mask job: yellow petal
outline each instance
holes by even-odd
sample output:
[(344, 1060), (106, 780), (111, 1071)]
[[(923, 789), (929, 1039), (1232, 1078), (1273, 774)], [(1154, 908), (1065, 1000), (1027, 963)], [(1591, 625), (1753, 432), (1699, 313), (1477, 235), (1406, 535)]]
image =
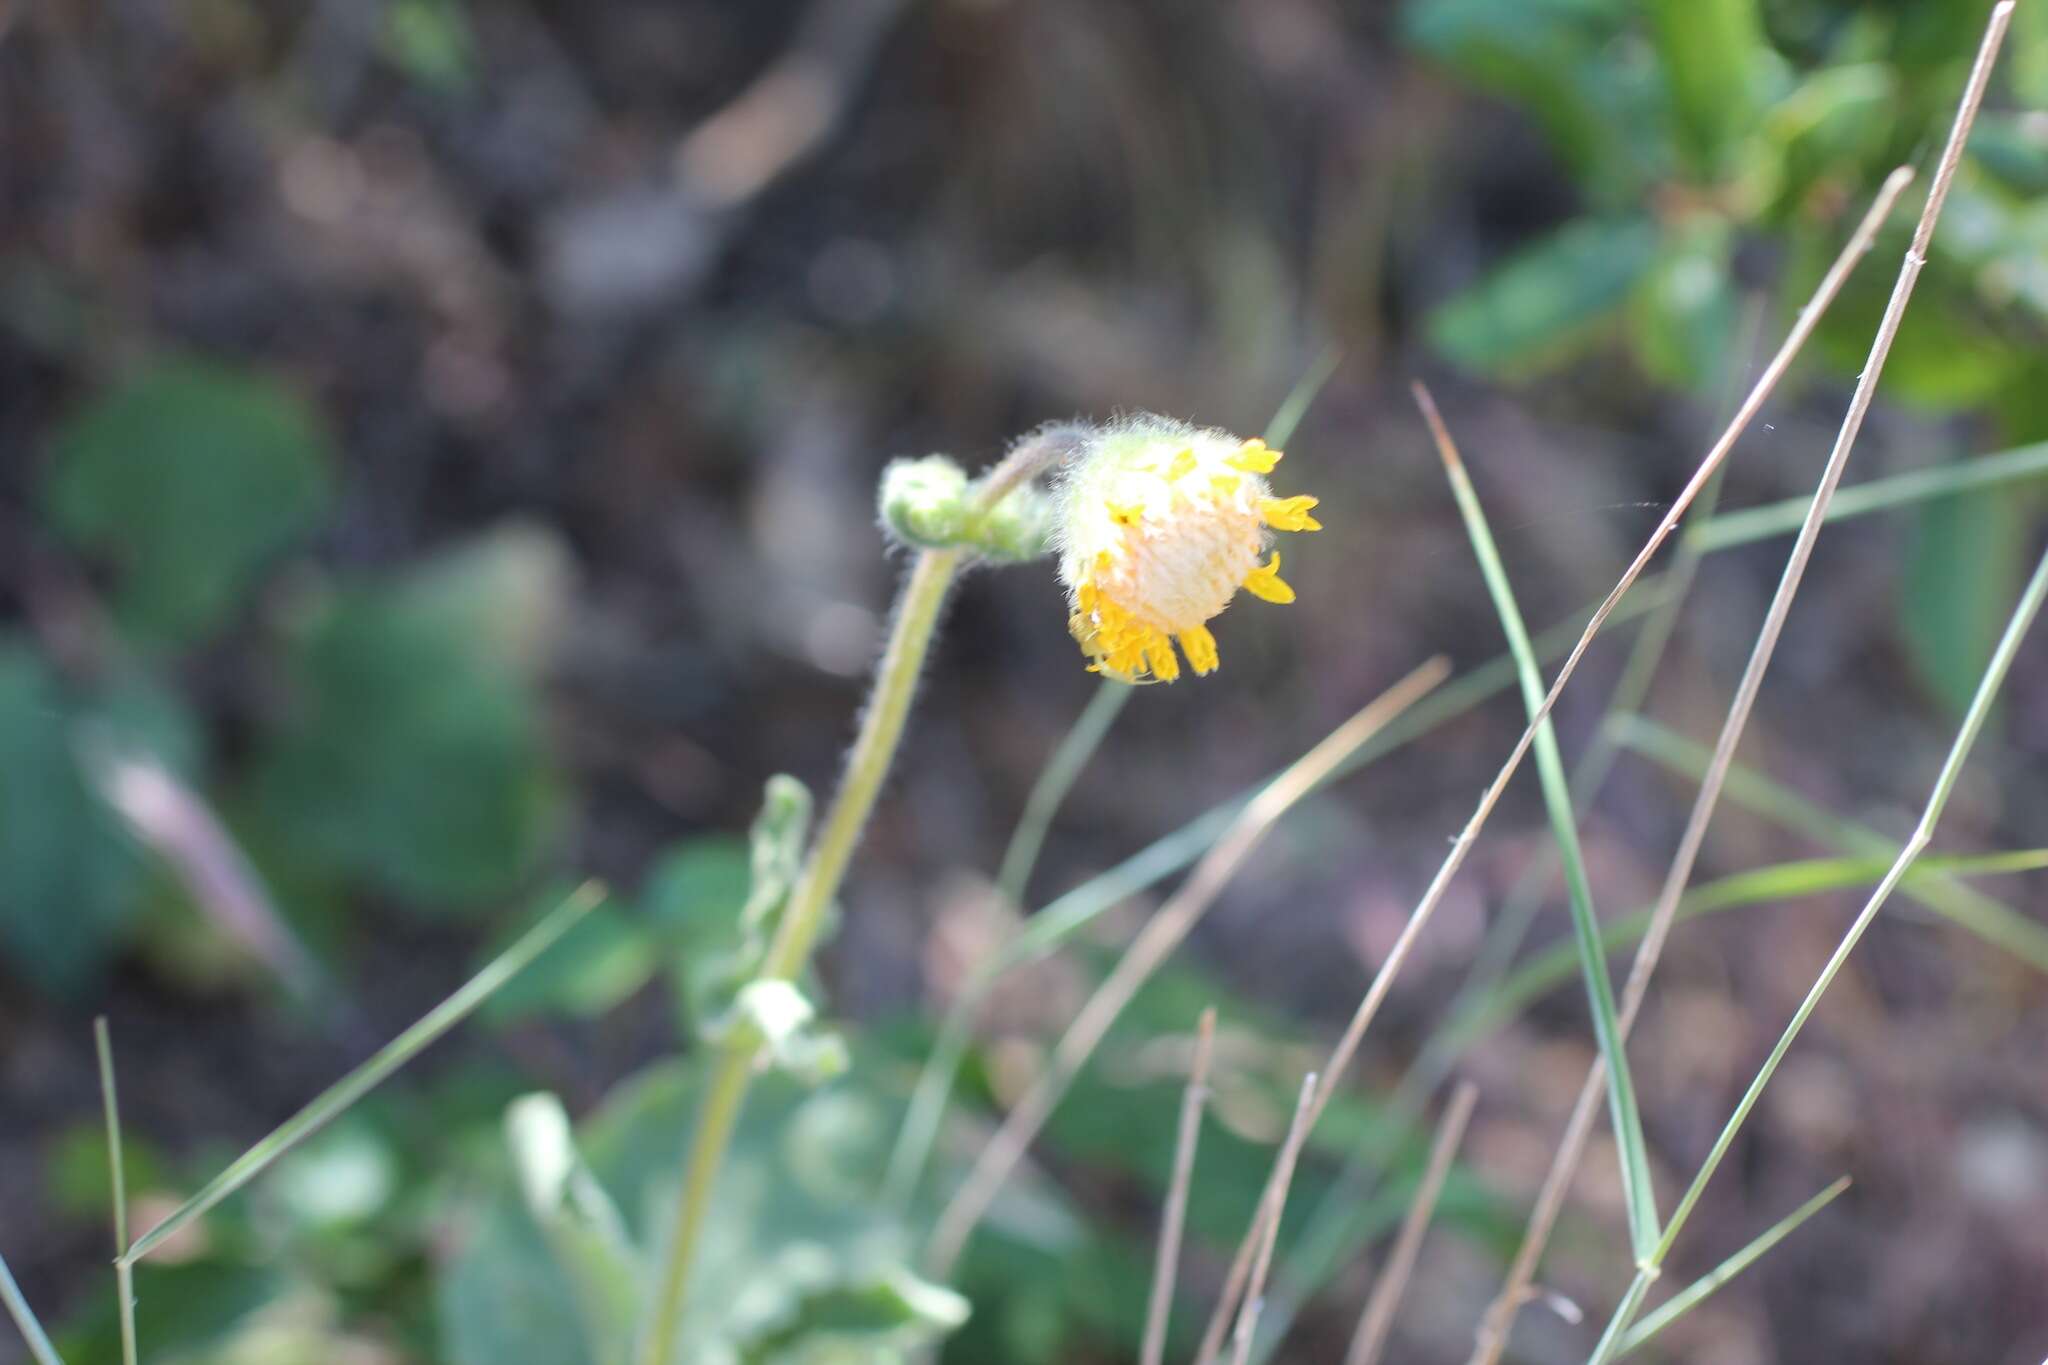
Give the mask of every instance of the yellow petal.
[(1166, 475), (1169, 480), (1177, 480), (1194, 470), (1197, 464), (1197, 457), (1192, 447), (1182, 448), (1174, 457)]
[(1116, 524), (1124, 526), (1135, 525), (1141, 518), (1143, 509), (1141, 504), (1122, 504), (1107, 500), (1105, 506), (1111, 518)]
[(1243, 587), (1259, 599), (1278, 604), (1288, 604), (1295, 600), (1296, 595), (1293, 589), (1279, 577), (1280, 555), (1276, 550), (1269, 563), (1252, 570), (1244, 580)]
[(1262, 498), (1259, 504), (1261, 516), (1267, 525), (1282, 531), (1313, 531), (1322, 529), (1321, 523), (1310, 515), (1310, 510), (1318, 504), (1319, 499), (1308, 494), (1284, 498)]
[(1160, 632), (1151, 632), (1144, 649), (1151, 671), (1160, 681), (1171, 682), (1179, 676), (1180, 666), (1170, 637)]
[(1229, 498), (1237, 492), (1242, 482), (1240, 476), (1228, 474), (1218, 474), (1211, 477), (1211, 489), (1218, 497)]
[(1260, 439), (1255, 438), (1244, 441), (1238, 451), (1224, 460), (1226, 464), (1249, 473), (1262, 474), (1271, 473), (1284, 452), (1272, 450)]
[(1215, 671), (1219, 664), (1219, 656), (1213, 635), (1205, 627), (1197, 626), (1180, 631), (1177, 638), (1197, 676)]

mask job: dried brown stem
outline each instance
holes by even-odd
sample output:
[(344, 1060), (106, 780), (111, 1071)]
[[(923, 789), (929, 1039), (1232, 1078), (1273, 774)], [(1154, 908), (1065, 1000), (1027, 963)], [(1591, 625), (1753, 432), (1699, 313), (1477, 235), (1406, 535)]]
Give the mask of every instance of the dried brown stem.
[(1477, 1099), (1477, 1087), (1467, 1080), (1457, 1087), (1438, 1126), (1425, 1170), (1384, 1269), (1369, 1297), (1346, 1356), (1346, 1365), (1377, 1365), (1402, 1294), (1412, 1271), (1434, 1210)]
[(1217, 1013), (1212, 1006), (1200, 1015), (1186, 1088), (1182, 1098), (1172, 1174), (1163, 1213), (1141, 1352), (1141, 1365), (1162, 1365), (1169, 1317), (1201, 1119), (1208, 1093), (1207, 1084)]
[(1311, 1072), (1304, 1076), (1293, 1119), (1275, 1162), (1270, 1179), (1278, 1191), (1275, 1216), (1269, 1220), (1255, 1257), (1243, 1310), (1239, 1317), (1234, 1340), (1233, 1365), (1247, 1365), (1263, 1303), (1263, 1294), (1278, 1238), (1281, 1211), (1297, 1165), (1300, 1152), (1312, 1121), (1310, 1110), (1316, 1090), (1317, 1075)]

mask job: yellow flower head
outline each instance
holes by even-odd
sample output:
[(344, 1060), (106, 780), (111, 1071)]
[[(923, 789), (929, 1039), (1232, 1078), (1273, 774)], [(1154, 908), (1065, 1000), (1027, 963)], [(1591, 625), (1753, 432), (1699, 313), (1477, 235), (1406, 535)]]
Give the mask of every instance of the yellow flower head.
[(1205, 623), (1224, 609), (1240, 587), (1271, 603), (1292, 602), (1294, 591), (1279, 577), (1280, 555), (1266, 555), (1271, 532), (1320, 530), (1311, 496), (1273, 497), (1266, 478), (1282, 455), (1261, 442), (1152, 416), (1138, 416), (1101, 430), (1071, 461), (1058, 492), (1059, 573), (1070, 594), (1070, 629), (1093, 669), (1128, 682), (1174, 680), (1181, 673), (1174, 640), (1198, 675), (1218, 667), (1217, 646)]

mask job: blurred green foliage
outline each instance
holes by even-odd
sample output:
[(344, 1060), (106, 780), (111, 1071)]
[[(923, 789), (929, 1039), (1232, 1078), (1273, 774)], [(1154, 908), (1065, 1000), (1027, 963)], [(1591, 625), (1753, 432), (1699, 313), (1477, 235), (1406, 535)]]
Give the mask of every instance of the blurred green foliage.
[(123, 830), (118, 816), (89, 784), (86, 765), (92, 747), (143, 744), (176, 771), (195, 767), (199, 749), (199, 730), (173, 697), (139, 678), (89, 688), (67, 689), (50, 662), (24, 637), (0, 634), (0, 950), (16, 961), (24, 977), (58, 992), (82, 987), (113, 952), (138, 911), (149, 879), (147, 866)]
[[(250, 367), (172, 355), (82, 402), (53, 432), (40, 473), (43, 513), (108, 599), (89, 649), (63, 652), (25, 633), (0, 637), (0, 946), (25, 980), (53, 993), (81, 990), (145, 922), (154, 927), (140, 942), (188, 981), (219, 974), (196, 944), (219, 941), (145, 851), (95, 785), (99, 759), (134, 754), (178, 774), (218, 809), (266, 879), (291, 890), (292, 919), (319, 910), (345, 915), (351, 892), (374, 891), (413, 911), (475, 910), (531, 883), (544, 864), (562, 817), (535, 688), (568, 596), (568, 555), (549, 532), (500, 526), (421, 563), (378, 572), (280, 577), (323, 528), (336, 503), (334, 441), (319, 411), (276, 378)], [(178, 702), (178, 670), (199, 651), (252, 648), (245, 676), (274, 678), (276, 687), (244, 693), (256, 723), (232, 755), (210, 752), (209, 734)], [(348, 935), (314, 924), (314, 940), (341, 947)]]
[[(169, 356), (85, 399), (49, 441), (39, 482), (42, 515), (106, 600), (105, 639), (79, 659), (22, 632), (0, 636), (0, 946), (22, 978), (53, 992), (79, 991), (129, 943), (186, 969), (195, 954), (168, 946), (199, 921), (93, 786), (93, 754), (145, 751), (206, 795), (294, 915), (342, 920), (364, 894), (417, 914), (473, 913), (548, 890), (564, 808), (537, 691), (568, 596), (569, 556), (549, 534), (515, 525), (483, 532), (423, 562), (320, 573), (307, 558), (348, 493), (318, 405), (256, 367)], [(1762, 251), (1795, 301), (1838, 249), (1844, 224), (1894, 163), (1929, 163), (1980, 29), (1984, 0), (1877, 7), (1818, 0), (1408, 0), (1404, 32), (1418, 52), (1533, 119), (1582, 193), (1582, 211), (1487, 269), (1429, 319), (1431, 341), (1454, 363), (1496, 379), (1528, 379), (1617, 346), (1649, 381), (1699, 390), (1730, 364), (1746, 256)], [(699, 1081), (692, 1063), (669, 1063), (614, 1092), (579, 1124), (515, 1077), (480, 1069), (366, 1102), (207, 1223), (202, 1244), (142, 1268), (143, 1338), (163, 1361), (326, 1361), (366, 1323), (419, 1359), (607, 1365), (621, 1343), (608, 1333), (666, 1223)], [(1137, 1342), (1150, 1248), (1110, 1219), (1084, 1219), (1034, 1179), (1007, 1192), (960, 1271), (975, 1310), (910, 1271), (928, 1204), (892, 1214), (874, 1199), (909, 1068), (931, 1039), (908, 1025), (852, 1040), (853, 1068), (820, 1086), (785, 1072), (764, 1079), (745, 1113), (688, 1320), (694, 1359), (749, 1365), (895, 1361), (946, 1335), (950, 1358), (1042, 1365)], [(1913, 311), (1891, 358), (1888, 393), (1936, 413), (1983, 411), (2005, 445), (2048, 437), (2048, 129), (1999, 107), (1981, 121)], [(757, 963), (803, 849), (808, 800), (774, 786), (750, 841), (705, 838), (671, 846), (635, 893), (613, 897), (491, 1001), (482, 1018), (501, 1029), (602, 1016), (656, 981), (670, 988), (684, 1035), (714, 1028)], [(1167, 1178), (1179, 1078), (1145, 1051), (1212, 1001), (1262, 1037), (1261, 1062), (1226, 1067), (1187, 1221), (1194, 1242), (1226, 1249), (1244, 1229), (1306, 1056), (1293, 1025), (1179, 964), (1147, 986), (1045, 1132), (1046, 1151), (1105, 1188), (1159, 1197)], [(1901, 631), (1932, 688), (1958, 705), (1974, 683), (2024, 554), (2027, 504), (2007, 491), (1928, 503), (1901, 571)], [(384, 14), (384, 55), (422, 86), (453, 91), (473, 79), (473, 35), (460, 5), (406, 0)], [(237, 743), (213, 745), (176, 700), (180, 665), (209, 648), (236, 649), (258, 688)], [(1372, 1103), (1340, 1091), (1312, 1141), (1329, 1156), (1384, 1144), (1412, 1169), (1421, 1146)], [(1866, 268), (1827, 322), (1816, 348), (1844, 371), (1860, 366), (1890, 278)], [(81, 1128), (50, 1150), (59, 1206), (82, 1211), (104, 1204), (104, 1138)], [(2022, 104), (2048, 105), (2048, 6), (2022, 8), (2004, 79)], [(1461, 1184), (1443, 1212), (1467, 1237), (1507, 1247), (1513, 1226), (1482, 1192)], [(203, 1175), (131, 1145), (125, 1169), (133, 1191), (161, 1194)], [(114, 1318), (105, 1310), (76, 1325), (65, 1346), (74, 1359), (114, 1358)], [(1004, 1094), (995, 1057), (974, 1054), (963, 1086), (992, 1105)], [(944, 1193), (976, 1134), (950, 1134), (931, 1183)], [(1389, 1223), (1405, 1204), (1397, 1180), (1358, 1216)], [(1297, 1198), (1317, 1203), (1329, 1178), (1305, 1167)], [(454, 1174), (430, 1161), (452, 1150), (475, 1159)]]
[[(1584, 212), (1492, 267), (1433, 313), (1429, 336), (1451, 361), (1496, 378), (1537, 377), (1600, 346), (1619, 345), (1649, 380), (1697, 390), (1716, 380), (1734, 358), (1734, 320), (1749, 256), (1780, 261), (1786, 307), (1797, 305), (1838, 250), (1848, 223), (1895, 164), (1931, 171), (1990, 7), (1987, 0), (1938, 0), (1884, 7), (1827, 0), (1409, 0), (1404, 28), (1413, 46), (1468, 83), (1521, 109), (1538, 123), (1584, 196)], [(2048, 93), (2048, 20), (2023, 5), (2006, 49), (2004, 84), (1978, 122), (1915, 298), (1887, 362), (1886, 394), (1932, 413), (1981, 413), (2004, 446), (2048, 437), (2048, 121), (2003, 106), (2039, 109)], [(1924, 510), (1899, 581), (1900, 627), (1908, 652), (1936, 697), (1959, 710), (1985, 659), (2021, 573), (2028, 499), (1987, 493)], [(1816, 335), (1815, 348), (1845, 373), (1860, 371), (1892, 281), (1883, 249), (1852, 280)], [(1883, 240), (1904, 249), (1903, 222)], [(1959, 448), (1932, 453), (1927, 462), (1957, 458)]]
[(330, 502), (332, 451), (323, 425), (297, 397), (272, 381), (228, 366), (186, 359), (167, 361), (107, 393), (75, 414), (56, 434), (44, 499), (51, 524), (82, 553), (104, 559), (114, 566), (113, 600), (120, 621), (132, 637), (151, 642), (182, 643), (221, 625), (243, 604), (243, 594), (266, 563), (316, 529)]
[(549, 601), (562, 574), (551, 543), (530, 533), (501, 533), (394, 576), (336, 591), (296, 624), (284, 653), (294, 704), (271, 738), (253, 776), (255, 795), (295, 853), (423, 907), (480, 905), (513, 889), (545, 850), (557, 806), (529, 673), (538, 660), (522, 635), (554, 610)]

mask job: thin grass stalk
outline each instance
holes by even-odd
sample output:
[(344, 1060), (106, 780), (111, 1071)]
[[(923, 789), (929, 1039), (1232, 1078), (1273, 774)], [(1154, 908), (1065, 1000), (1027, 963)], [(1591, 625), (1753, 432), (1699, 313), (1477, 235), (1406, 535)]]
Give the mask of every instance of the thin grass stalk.
[(438, 1006), (241, 1155), (203, 1188), (140, 1238), (118, 1258), (117, 1264), (135, 1264), (172, 1236), (253, 1180), (283, 1155), (339, 1115), (469, 1015), (584, 918), (605, 897), (602, 887), (593, 881), (581, 887)]
[(1161, 1222), (1141, 1350), (1141, 1365), (1162, 1365), (1188, 1201), (1202, 1117), (1208, 1094), (1208, 1080), (1217, 1014), (1211, 1006), (1199, 1018), (1188, 1079), (1181, 1103), (1171, 1178)]
[[(1381, 966), (1339, 1040), (1326, 1067), (1318, 1113), (1347, 1068), (1398, 973), (1530, 747), (1542, 719), (1548, 715), (1592, 641), (1693, 504), (1782, 377), (1832, 301), (1902, 186), (1896, 176), (1888, 180), (1877, 204), (1800, 313), (1788, 335), (1721, 436), (1712, 447), (1639, 552), (1594, 613), (1564, 661), (1541, 705), (1481, 797)], [(1213, 1359), (1248, 1270), (1249, 1244), (1241, 1245), (1197, 1357), (1198, 1365)]]
[(1247, 1365), (1263, 1305), (1263, 1290), (1272, 1262), (1282, 1220), (1286, 1197), (1312, 1120), (1309, 1112), (1316, 1090), (1316, 1074), (1311, 1072), (1304, 1076), (1291, 1123), (1272, 1169), (1271, 1180), (1278, 1192), (1273, 1215), (1268, 1221), (1256, 1254), (1242, 1311), (1238, 1319), (1233, 1345), (1233, 1365)]
[(997, 870), (996, 889), (1006, 907), (1021, 907), (1028, 883), (1056, 813), (1096, 752), (1111, 725), (1136, 689), (1131, 685), (1106, 677), (1036, 779)]
[[(1874, 886), (1888, 869), (1892, 858), (1851, 857), (1796, 860), (1737, 873), (1696, 886), (1681, 899), (1677, 922), (1751, 906)], [(1452, 1053), (1461, 1052), (1495, 1026), (1511, 1018), (1578, 974), (1576, 945), (1567, 944), (1536, 955), (1503, 980), (1493, 995), (1454, 1014), (1441, 1033)], [(1900, 885), (1904, 896), (1923, 898), (1938, 886), (1962, 889), (1952, 878), (2007, 874), (2048, 869), (2048, 847), (1987, 854), (1921, 858)], [(1650, 922), (1651, 906), (1609, 921), (1603, 928), (1602, 948), (1610, 954), (1641, 940)]]
[[(1991, 711), (2013, 658), (2048, 593), (2048, 553), (2044, 553), (2011, 617), (1980, 683), (1916, 827), (1894, 862), (1836, 948), (1721, 1131), (1698, 1172), (1677, 1205), (1657, 1247), (1638, 1272), (1637, 1281), (1654, 1276), (1772, 1076), (1857, 943), (1930, 840), (1967, 759)], [(1633, 1305), (1625, 1298), (1607, 1335), (1628, 1327)], [(1592, 1365), (1602, 1365), (1607, 1356), (1596, 1352)]]
[(1440, 683), (1448, 666), (1440, 656), (1422, 665), (1371, 702), (1258, 793), (1186, 881), (1148, 921), (1060, 1039), (1042, 1074), (1005, 1118), (937, 1220), (926, 1249), (925, 1263), (935, 1276), (945, 1277), (975, 1228), (1078, 1072), (1136, 993), (1183, 940), (1281, 816), (1326, 781), (1342, 760)]
[[(1573, 928), (1600, 1056), (1605, 1060), (1609, 1106), (1620, 1158), (1620, 1174), (1636, 1256), (1645, 1255), (1658, 1235), (1658, 1219), (1641, 1120), (1622, 1038), (1571, 796), (1553, 723), (1544, 716), (1536, 739), (1535, 754), (1542, 792), (1564, 873)], [(1527, 631), (1481, 506), (1458, 451), (1428, 390), (1418, 382), (1412, 390), (1436, 445), (1489, 592), (1516, 661), (1525, 702), (1534, 716), (1543, 688)]]
[(1848, 1189), (1852, 1180), (1845, 1174), (1722, 1263), (1677, 1294), (1626, 1332), (1616, 1350), (1617, 1358), (1633, 1352), (1722, 1287)]
[[(109, 1165), (112, 1225), (116, 1258), (128, 1247), (128, 1218), (121, 1127), (109, 1028), (105, 1016), (94, 1019), (94, 1036), (104, 1114)], [(118, 1314), (123, 1365), (137, 1365), (137, 1352), (132, 1265), (116, 1259), (115, 1266)]]
[(64, 1365), (62, 1360), (20, 1290), (4, 1257), (0, 1255), (0, 1298), (24, 1339), (37, 1365)]
[[(1974, 860), (1922, 858), (1901, 889), (1908, 899), (2044, 974), (2048, 974), (2048, 929), (2003, 901), (1956, 879), (1996, 869)], [(1753, 769), (1731, 765), (1725, 796), (1782, 826), (1844, 852), (1888, 862), (1893, 845), (1879, 831), (1833, 815)], [(1619, 718), (1612, 726), (1620, 743), (1653, 760), (1696, 779), (1704, 771), (1710, 751), (1640, 716)]]
[(2044, 553), (2001, 638), (1916, 826), (1891, 867), (1845, 935), (1750, 1086), (1675, 1209), (1673, 1217), (1654, 1253), (1658, 1262), (1666, 1255), (1748, 1114), (1820, 998), (1868, 926), (1929, 843), (1967, 759), (2001, 689), (2012, 660), (2048, 593), (2048, 553)]
[[(1829, 510), (1828, 521), (1833, 523), (2048, 474), (2048, 443), (2036, 443), (1937, 467), (1875, 479), (1840, 490)], [(1701, 522), (1687, 536), (1702, 554), (1713, 553), (1796, 532), (1803, 523), (1810, 500), (1793, 498), (1719, 515)]]
[[(1945, 194), (1952, 165), (1947, 157), (1938, 173), (1887, 314), (1814, 497), (1806, 523), (1788, 561), (1717, 741), (1715, 765), (1704, 780), (1624, 987), (1620, 1015), (1622, 1040), (1633, 1026), (1700, 849), (1725, 777), (1809, 560), (1818, 531), (1858, 433), (1925, 246)], [(1604, 1060), (1595, 1060), (1534, 1206), (1530, 1222), (1501, 1293), (1483, 1318), (1470, 1365), (1495, 1365), (1561, 1206), (1564, 1193), (1588, 1140), (1605, 1070)], [(1899, 167), (1890, 176), (1856, 234), (1857, 241), (1872, 237), (1912, 175), (1910, 167)]]
[[(1633, 1025), (1704, 839), (1734, 755), (1830, 505), (1866, 415), (1922, 266), (2011, 14), (2011, 0), (2003, 0), (1993, 11), (1921, 214), (1821, 478), (1737, 689), (1624, 991), (1625, 1026)], [(1474, 1365), (1488, 1365), (1498, 1357), (1514, 1312), (1534, 1271), (1591, 1128), (1582, 1118), (1588, 1092), (1600, 1083), (1595, 1063), (1537, 1201), (1537, 1210), (1508, 1280), (1482, 1332)], [(1902, 166), (1886, 182), (1901, 187), (1911, 171)]]
[(1475, 1084), (1465, 1080), (1455, 1090), (1434, 1137), (1428, 1162), (1388, 1260), (1370, 1295), (1346, 1355), (1346, 1365), (1377, 1365), (1391, 1330), (1392, 1323), (1475, 1104), (1478, 1092)]

